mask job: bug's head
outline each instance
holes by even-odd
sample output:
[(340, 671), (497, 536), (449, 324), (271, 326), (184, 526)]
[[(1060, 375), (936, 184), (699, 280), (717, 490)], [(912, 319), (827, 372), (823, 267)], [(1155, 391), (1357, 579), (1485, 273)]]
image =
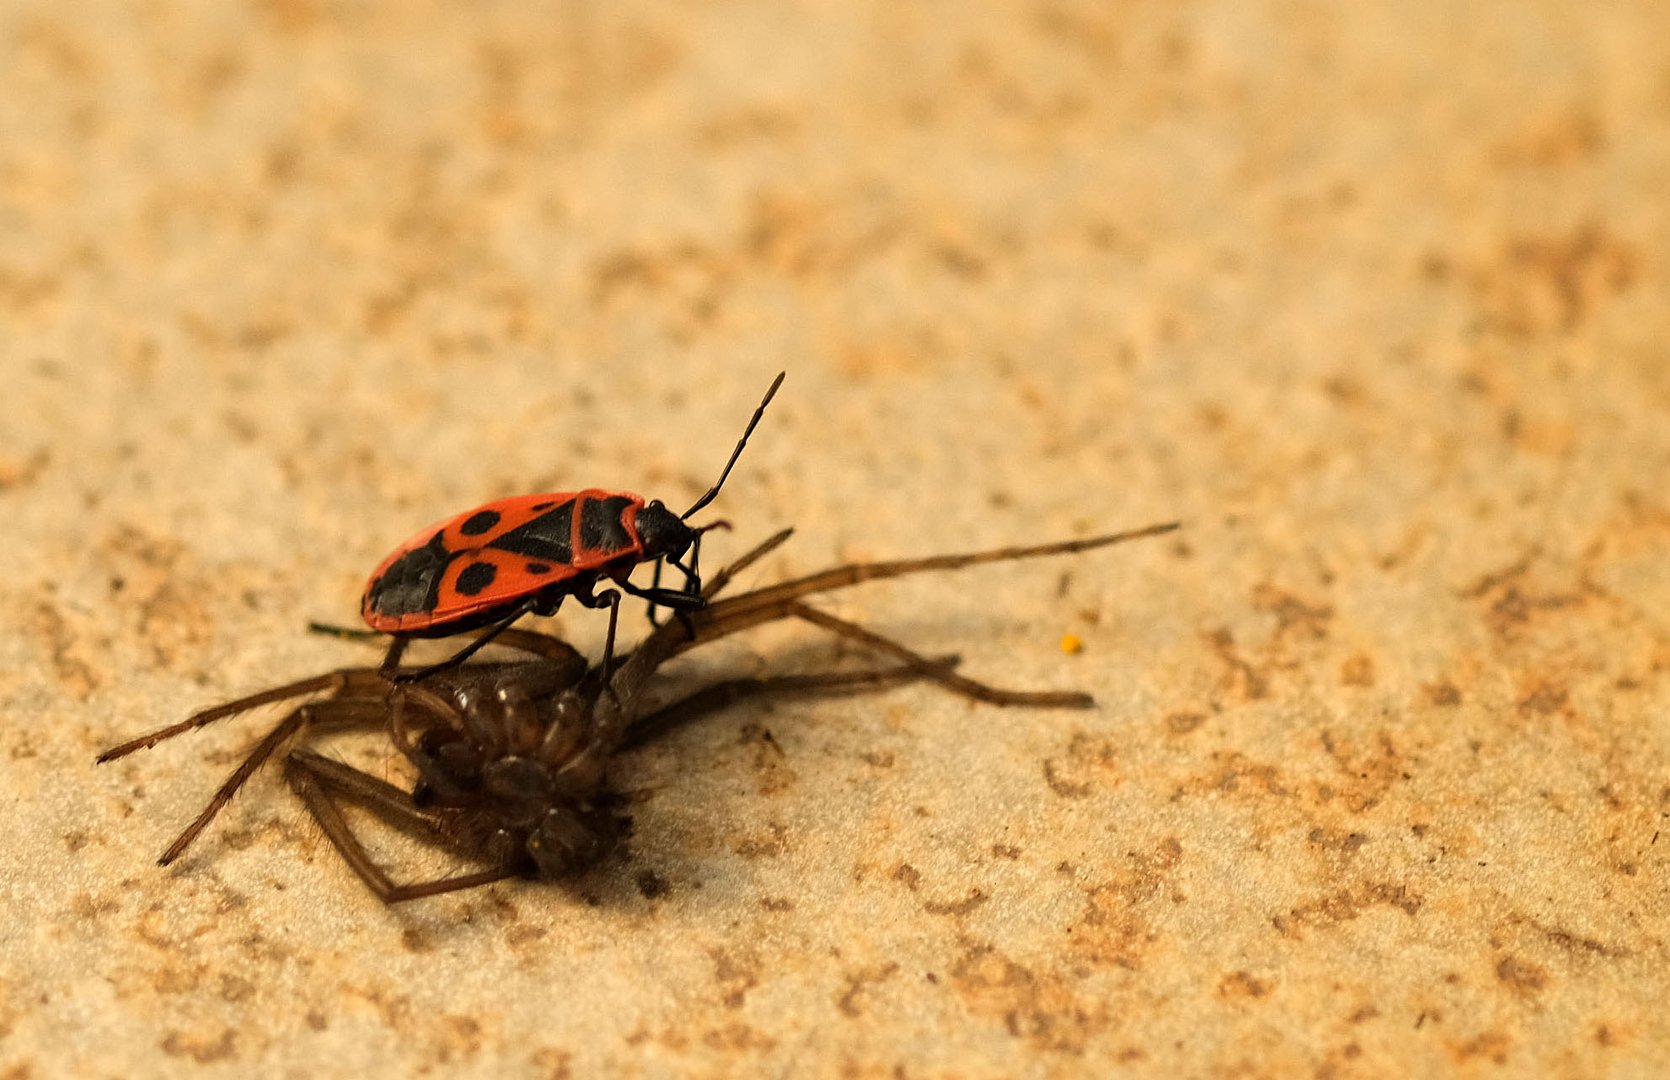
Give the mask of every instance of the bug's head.
[(636, 527), (644, 549), (644, 558), (648, 560), (665, 556), (680, 559), (694, 542), (702, 530), (688, 525), (657, 499), (639, 509), (636, 519)]

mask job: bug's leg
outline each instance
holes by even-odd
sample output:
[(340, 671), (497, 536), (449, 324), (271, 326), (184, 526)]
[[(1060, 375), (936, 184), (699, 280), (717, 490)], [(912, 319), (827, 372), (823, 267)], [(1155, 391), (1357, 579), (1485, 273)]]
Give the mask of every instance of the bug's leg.
[(1068, 691), (1019, 691), (1002, 689), (967, 678), (932, 662), (888, 638), (799, 602), (788, 604), (785, 613), (857, 642), (871, 649), (900, 659), (926, 679), (937, 682), (950, 691), (987, 703), (1004, 706), (1091, 708), (1095, 702), (1087, 693)]
[(285, 759), (285, 778), (344, 861), (382, 902), (390, 904), (488, 884), (515, 875), (515, 869), (506, 866), (398, 886), (372, 858), (347, 823), (333, 795), (357, 801), (389, 825), (424, 841), (466, 854), (437, 828), (436, 823), (415, 807), (406, 792), (370, 774), (305, 750), (296, 750)]
[[(632, 749), (643, 745), (679, 726), (744, 699), (759, 696), (837, 696), (879, 691), (924, 678), (924, 673), (916, 665), (903, 665), (898, 667), (850, 672), (835, 672), (724, 680), (668, 704), (634, 722), (619, 749)], [(953, 655), (928, 659), (929, 665), (949, 671), (961, 660)]]
[[(649, 592), (656, 592), (660, 590), (660, 584), (665, 558), (655, 560)], [(654, 601), (650, 601), (645, 608), (648, 620), (653, 628), (659, 628), (661, 623), (657, 616), (657, 605)]]
[(686, 633), (686, 638), (693, 641), (697, 632), (695, 624), (691, 617), (691, 612), (706, 607), (707, 601), (699, 594), (694, 594), (681, 590), (664, 588), (641, 589), (624, 580), (620, 585), (630, 594), (646, 600), (655, 605), (669, 608)]
[[(770, 612), (761, 622), (777, 617), (775, 605), (815, 594), (866, 582), (928, 571), (957, 569), (979, 564), (1081, 552), (1171, 532), (1181, 527), (1179, 522), (1170, 522), (1103, 536), (1032, 546), (1009, 547), (971, 553), (884, 562), (849, 564), (728, 599), (715, 605), (711, 615), (716, 619), (751, 609), (760, 609)], [(716, 590), (710, 583), (709, 594)]]
[[(685, 575), (685, 583), (682, 591), (692, 599), (701, 601), (700, 605), (691, 606), (706, 606), (699, 574), (699, 558), (702, 535), (699, 531), (692, 546), (690, 567), (686, 567), (675, 559), (667, 560)], [(686, 609), (675, 609), (675, 614), (686, 632), (687, 638), (694, 639), (696, 632), (694, 622)]]
[(212, 821), (236, 793), (273, 754), (282, 745), (301, 731), (310, 720), (313, 706), (303, 705), (294, 710), (269, 732), (250, 752), (212, 797), (203, 811), (181, 833), (158, 860), (160, 865), (169, 865), (178, 858)]
[(620, 587), (630, 594), (660, 606), (669, 608), (677, 612), (699, 610), (707, 606), (707, 601), (699, 595), (694, 595), (682, 590), (665, 588), (653, 589), (639, 587), (628, 582), (620, 582)]
[[(606, 687), (614, 666), (614, 651), (617, 633), (618, 613), (622, 593), (613, 587), (597, 594), (589, 584), (574, 594), (576, 600), (588, 608), (597, 609), (605, 607), (609, 608), (609, 619), (606, 634), (603, 658), (600, 666), (603, 673), (603, 680)], [(619, 585), (634, 595), (645, 596), (643, 592), (622, 580)]]
[(683, 591), (694, 597), (702, 596), (702, 585), (699, 572), (700, 551), (704, 530), (698, 532), (691, 546), (690, 565), (686, 567), (676, 559), (667, 556), (666, 560), (683, 573), (685, 579)]
[(383, 660), (379, 666), (379, 671), (386, 676), (398, 679), (396, 672), (410, 639), (403, 636), (392, 636)]
[(95, 759), (99, 763), (105, 763), (149, 747), (188, 731), (203, 727), (260, 706), (310, 694), (328, 692), (340, 693), (354, 689), (366, 690), (380, 684), (376, 669), (342, 669), (319, 676), (290, 683), (199, 711), (182, 721), (158, 729), (104, 751)]
[[(509, 628), (498, 632), (495, 639), (497, 644), (510, 647), (560, 663), (584, 662), (578, 651), (561, 639), (549, 634), (517, 628)], [(310, 622), (308, 631), (345, 640), (366, 641), (383, 638), (382, 632), (367, 629), (344, 627), (317, 622)]]
[(384, 636), (382, 632), (363, 628), (343, 626), (315, 621), (309, 621), (307, 625), (308, 632), (343, 640), (364, 641), (378, 639)]
[[(670, 606), (688, 630), (688, 620), (681, 615), (684, 610), (703, 606), (700, 578), (695, 568), (699, 565), (699, 553), (703, 529), (697, 532), (692, 548), (691, 566), (687, 567), (669, 555), (656, 559), (649, 589), (640, 590), (629, 586), (628, 591), (648, 602), (647, 611), (652, 628), (662, 625), (656, 614), (657, 607)], [(685, 583), (681, 589), (665, 589), (661, 585), (664, 564), (670, 564), (684, 575)], [(684, 596), (683, 607), (668, 604), (665, 598)], [(726, 524), (721, 522), (706, 528)]]
[[(668, 626), (663, 626), (646, 637), (631, 654), (617, 664), (615, 673), (605, 683), (606, 690), (592, 714), (589, 757), (599, 760), (606, 758), (630, 721), (642, 692), (657, 669), (671, 657), (708, 637), (704, 620), (694, 616), (689, 625), (697, 632), (693, 635), (685, 627), (682, 634), (674, 635)], [(702, 600), (707, 601), (726, 586), (734, 576), (786, 542), (792, 534), (793, 529), (784, 529), (769, 538), (713, 576), (703, 589)], [(689, 603), (687, 597), (674, 603)], [(704, 605), (701, 615), (710, 610)], [(726, 630), (712, 636), (722, 636)]]
[[(529, 598), (504, 618), (489, 627), (472, 641), (445, 660), (424, 667), (406, 671), (394, 672), (393, 667), (385, 659), (384, 670), (390, 673), (391, 680), (400, 683), (416, 682), (438, 673), (456, 668), (509, 629), (515, 621), (532, 612), (538, 604), (537, 598)], [(391, 655), (395, 648), (391, 645)], [(397, 638), (396, 643), (404, 640)]]
[(602, 677), (606, 686), (613, 669), (620, 597), (618, 591), (611, 589), (604, 594), (609, 601), (609, 617), (606, 634), (602, 670)]

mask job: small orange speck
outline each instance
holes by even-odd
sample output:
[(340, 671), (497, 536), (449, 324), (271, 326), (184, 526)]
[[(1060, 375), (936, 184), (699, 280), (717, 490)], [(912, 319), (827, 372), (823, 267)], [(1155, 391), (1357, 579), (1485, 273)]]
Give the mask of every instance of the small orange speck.
[(1080, 653), (1084, 647), (1082, 639), (1077, 635), (1069, 632), (1062, 635), (1060, 642), (1060, 647), (1063, 652), (1071, 655)]

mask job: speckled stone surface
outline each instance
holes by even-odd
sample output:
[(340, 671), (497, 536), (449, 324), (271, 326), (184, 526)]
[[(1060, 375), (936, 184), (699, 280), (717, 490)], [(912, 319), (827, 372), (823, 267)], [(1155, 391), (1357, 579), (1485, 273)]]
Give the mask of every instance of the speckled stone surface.
[[(1670, 11), (1661, 3), (769, 3), (9, 2), (0, 5), (0, 503), (9, 543), (0, 589), (0, 1076), (1271, 1076), (1651, 1076), (1670, 1062), (1670, 199)], [(1000, 711), (917, 686), (857, 699), (738, 706), (619, 763), (638, 827), (630, 853), (567, 887), (511, 884), (386, 910), (369, 897), (269, 770), (175, 869), (152, 862), (270, 719), (250, 718), (95, 769), (96, 750), (210, 702), (367, 657), (362, 646), (305, 635), (308, 619), (352, 620), (364, 574), (419, 525), (498, 495), (600, 484), (686, 501), (706, 486), (766, 381), (782, 367), (790, 379), (716, 511), (736, 522), (708, 562), (792, 523), (801, 531), (753, 583), (856, 558), (925, 554), (1184, 518), (1179, 537), (1067, 559), (864, 587), (826, 606), (1008, 686), (1089, 689), (1094, 712)], [(690, 675), (820, 668), (845, 649), (780, 627), (713, 648)], [(565, 610), (556, 628), (595, 648), (599, 619)], [(393, 756), (373, 739), (340, 751), (395, 777)]]

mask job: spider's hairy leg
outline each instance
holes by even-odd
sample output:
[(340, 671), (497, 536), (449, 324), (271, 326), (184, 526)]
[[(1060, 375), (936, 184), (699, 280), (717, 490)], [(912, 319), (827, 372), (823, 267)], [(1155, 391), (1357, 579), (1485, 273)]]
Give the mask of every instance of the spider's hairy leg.
[[(628, 750), (640, 747), (678, 727), (738, 702), (757, 697), (830, 697), (875, 692), (925, 678), (920, 666), (907, 664), (894, 667), (866, 670), (728, 679), (712, 684), (665, 705), (633, 722), (625, 739), (617, 749)], [(961, 660), (953, 655), (927, 659), (932, 668), (950, 670)]]
[(707, 610), (707, 616), (718, 621), (755, 608), (774, 609), (776, 604), (865, 582), (930, 571), (958, 569), (979, 564), (1076, 553), (1164, 534), (1181, 528), (1181, 522), (1171, 522), (1094, 537), (1029, 546), (1013, 546), (970, 553), (881, 562), (848, 564), (720, 601)]
[(1001, 706), (1022, 706), (1040, 708), (1089, 708), (1095, 705), (1089, 694), (1073, 691), (1023, 691), (1002, 689), (962, 676), (951, 670), (935, 666), (931, 662), (888, 638), (794, 600), (788, 604), (785, 613), (859, 643), (873, 650), (896, 657), (917, 670), (922, 678), (937, 682), (952, 692), (980, 701)]
[(380, 695), (375, 697), (360, 694), (323, 700), (298, 706), (290, 712), (260, 740), (211, 798), (204, 810), (185, 828), (159, 859), (160, 865), (167, 865), (176, 860), (207, 827), (240, 789), (284, 744), (298, 737), (306, 730), (360, 728), (374, 730), (386, 723), (387, 710)]
[(441, 844), (459, 853), (432, 821), (415, 806), (406, 792), (374, 776), (308, 750), (298, 748), (285, 758), (285, 779), (347, 865), (382, 902), (390, 904), (481, 886), (516, 875), (515, 868), (504, 866), (402, 885), (396, 884), (372, 858), (344, 819), (337, 798), (346, 798), (360, 803), (388, 824), (432, 844)]
[(179, 722), (155, 730), (102, 752), (96, 759), (97, 763), (109, 762), (179, 735), (261, 706), (311, 694), (328, 692), (338, 696), (348, 693), (362, 693), (384, 685), (375, 668), (347, 668), (290, 683), (202, 710)]
[(794, 532), (794, 528), (786, 528), (774, 534), (710, 577), (702, 590), (703, 597), (710, 600), (726, 587), (735, 576), (778, 548), (791, 538)]

